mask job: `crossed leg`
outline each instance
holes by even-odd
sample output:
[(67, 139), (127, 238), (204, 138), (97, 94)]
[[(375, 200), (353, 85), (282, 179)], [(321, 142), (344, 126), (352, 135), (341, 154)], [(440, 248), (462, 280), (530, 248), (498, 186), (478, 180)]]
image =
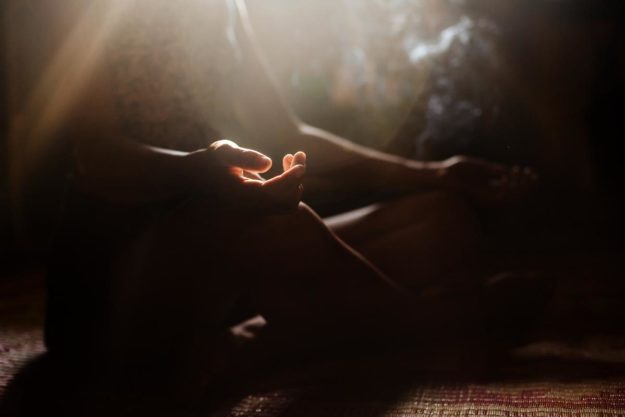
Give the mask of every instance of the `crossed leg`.
[(374, 263), (381, 269), (408, 288), (417, 291), (429, 286), (444, 286), (453, 282), (457, 284), (471, 280), (481, 275), (477, 269), (480, 265), (481, 230), (472, 207), (460, 196), (445, 192), (426, 192), (367, 207), (326, 219), (326, 224), (340, 237)]
[[(249, 317), (260, 313), (268, 323), (259, 340), (260, 355), (271, 353), (277, 355), (339, 344), (346, 341), (377, 341), (388, 344), (422, 337), (425, 333), (430, 342), (451, 334), (461, 339), (467, 330), (474, 331), (484, 319), (480, 294), (447, 292), (436, 295), (413, 295), (382, 272), (368, 259), (341, 239), (307, 206), (302, 205), (292, 213), (270, 216), (243, 216), (217, 211), (210, 203), (199, 199), (186, 202), (150, 229), (121, 259), (118, 273), (115, 327), (111, 337), (114, 352), (122, 358), (153, 357), (162, 363), (170, 352), (186, 361), (186, 366), (176, 362), (177, 370), (217, 369), (228, 361), (223, 358), (233, 352), (229, 330), (239, 306), (244, 305)], [(349, 230), (344, 228), (342, 234), (349, 239)], [(370, 239), (363, 239), (365, 251)], [(390, 206), (387, 210), (403, 210)]]

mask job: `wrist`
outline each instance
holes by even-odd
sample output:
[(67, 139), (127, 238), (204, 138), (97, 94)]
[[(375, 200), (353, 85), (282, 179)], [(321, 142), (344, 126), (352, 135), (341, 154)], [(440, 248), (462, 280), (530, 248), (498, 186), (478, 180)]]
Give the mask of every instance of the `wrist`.
[(431, 162), (409, 161), (408, 164), (413, 174), (410, 176), (413, 180), (411, 186), (418, 188), (424, 187), (425, 188), (442, 188), (444, 189), (451, 188), (447, 167), (441, 162), (435, 161)]

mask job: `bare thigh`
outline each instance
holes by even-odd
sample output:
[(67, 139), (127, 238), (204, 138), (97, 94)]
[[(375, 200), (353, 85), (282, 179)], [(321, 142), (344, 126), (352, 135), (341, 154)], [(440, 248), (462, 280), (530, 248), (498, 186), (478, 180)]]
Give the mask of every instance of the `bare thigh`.
[(431, 285), (466, 279), (473, 276), (480, 262), (481, 229), (471, 206), (460, 196), (444, 192), (429, 192), (410, 196), (368, 207), (327, 219), (326, 223), (339, 236), (373, 262), (383, 271), (406, 286), (415, 290)]

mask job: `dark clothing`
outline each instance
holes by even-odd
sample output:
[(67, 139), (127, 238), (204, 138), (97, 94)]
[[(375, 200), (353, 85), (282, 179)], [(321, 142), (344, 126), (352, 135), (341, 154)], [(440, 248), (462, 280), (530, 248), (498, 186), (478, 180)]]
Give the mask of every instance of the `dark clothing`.
[(125, 207), (115, 206), (72, 189), (68, 194), (50, 254), (49, 271), (47, 279), (47, 306), (45, 332), (45, 343), (50, 352), (75, 358), (96, 353), (106, 345), (111, 307), (113, 300), (111, 294), (111, 277), (114, 260), (123, 248), (143, 231), (164, 210), (166, 205), (154, 205), (138, 207)]

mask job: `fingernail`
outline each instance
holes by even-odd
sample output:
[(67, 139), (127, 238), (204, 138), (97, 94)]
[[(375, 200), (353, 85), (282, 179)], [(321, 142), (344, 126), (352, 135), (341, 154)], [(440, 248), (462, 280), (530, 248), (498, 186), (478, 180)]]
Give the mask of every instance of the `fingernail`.
[(306, 160), (306, 156), (302, 151), (298, 152), (294, 155), (294, 161), (295, 161), (299, 164), (304, 164)]

